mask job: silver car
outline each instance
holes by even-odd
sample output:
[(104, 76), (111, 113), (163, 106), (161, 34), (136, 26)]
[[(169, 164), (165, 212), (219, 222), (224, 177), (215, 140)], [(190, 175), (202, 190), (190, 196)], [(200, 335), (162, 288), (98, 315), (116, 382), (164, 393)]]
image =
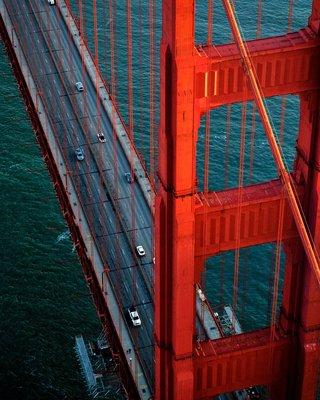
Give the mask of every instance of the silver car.
[(77, 90), (79, 91), (77, 92), (82, 92), (84, 89), (82, 82), (78, 81), (75, 85)]
[(106, 141), (106, 139), (103, 133), (104, 132), (99, 131), (97, 134), (97, 136), (100, 142), (105, 143)]
[(82, 148), (79, 148), (75, 149), (75, 151), (76, 157), (78, 161), (83, 161), (84, 159), (84, 152)]

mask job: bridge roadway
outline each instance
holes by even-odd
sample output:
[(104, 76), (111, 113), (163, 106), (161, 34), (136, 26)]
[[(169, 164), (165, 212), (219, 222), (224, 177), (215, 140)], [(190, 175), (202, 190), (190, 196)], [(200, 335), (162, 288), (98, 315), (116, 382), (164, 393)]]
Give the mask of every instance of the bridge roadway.
[[(134, 354), (137, 354), (150, 387), (153, 387), (153, 366), (154, 362), (153, 347), (153, 262), (152, 239), (152, 218), (150, 206), (141, 186), (140, 178), (144, 178), (140, 172), (135, 182), (129, 185), (124, 175), (131, 170), (130, 160), (113, 131), (110, 116), (97, 95), (97, 88), (91, 77), (75, 44), (72, 36), (59, 8), (50, 6), (47, 1), (30, 0), (26, 2), (13, 2), (9, 0), (1, 0), (5, 5), (17, 35), (37, 90), (48, 114), (68, 172), (66, 179), (71, 179), (76, 189), (76, 194), (89, 225), (93, 239), (99, 250), (101, 257), (109, 268), (108, 275), (121, 307), (123, 317), (130, 331)], [(203, 311), (198, 310), (197, 321), (198, 337), (202, 340), (208, 337), (206, 333), (215, 323), (208, 313), (203, 318)], [(136, 305), (143, 324), (138, 328), (134, 328), (128, 320), (127, 308), (132, 305)], [(147, 255), (139, 260), (135, 252), (135, 245), (143, 245)], [(77, 161), (74, 150), (79, 147), (83, 149), (85, 156), (84, 161)], [(106, 144), (98, 141), (97, 134), (98, 130), (102, 130), (107, 140)], [(80, 93), (76, 90), (75, 84), (78, 80), (83, 82), (85, 91)]]
[[(48, 111), (60, 144), (69, 174), (77, 190), (77, 194), (90, 226), (92, 235), (99, 248), (101, 256), (110, 269), (109, 276), (121, 302), (123, 314), (127, 318), (127, 308), (132, 305), (136, 305), (143, 324), (138, 328), (134, 328), (127, 320), (135, 348), (144, 367), (150, 386), (153, 382), (153, 290), (152, 217), (139, 183), (128, 184), (124, 176), (130, 169), (130, 164), (119, 142), (114, 136), (110, 119), (99, 98), (97, 104), (96, 88), (83, 65), (81, 57), (63, 20), (57, 7), (50, 7), (46, 1), (31, 0), (27, 2), (4, 1), (18, 36), (38, 91)], [(146, 249), (146, 256), (139, 260), (134, 249), (139, 243)], [(80, 146), (86, 155), (84, 161), (77, 161), (74, 150)], [(99, 128), (106, 135), (107, 143), (100, 143), (96, 135)], [(74, 86), (76, 81), (82, 81), (86, 92), (79, 93)]]

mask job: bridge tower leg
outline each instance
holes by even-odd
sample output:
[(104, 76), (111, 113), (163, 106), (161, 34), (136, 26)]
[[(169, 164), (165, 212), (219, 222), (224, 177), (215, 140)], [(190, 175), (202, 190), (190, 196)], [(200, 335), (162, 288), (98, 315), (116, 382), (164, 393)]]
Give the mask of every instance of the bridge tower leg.
[[(195, 283), (200, 280), (203, 260), (195, 258), (195, 209), (196, 145), (199, 116), (195, 103), (194, 38), (194, 0), (163, 0), (163, 32), (161, 46), (161, 107), (159, 141), (159, 189), (156, 204), (155, 328), (156, 357), (155, 382), (155, 400), (193, 400), (196, 377), (192, 359), (195, 318)], [(281, 380), (271, 384), (271, 399), (282, 400), (315, 400), (320, 362), (320, 292), (298, 239), (291, 239), (285, 243), (286, 259), (286, 269), (280, 325), (284, 332), (293, 337), (291, 355), (295, 361)], [(320, 156), (319, 92), (309, 92), (301, 95), (301, 106), (300, 127), (297, 146), (298, 151), (294, 171), (295, 179), (307, 189), (303, 207), (318, 250), (320, 246)], [(320, 0), (314, 0), (308, 26), (318, 34), (320, 25)]]
[[(313, 273), (306, 260), (303, 258), (302, 268), (301, 285), (300, 295), (298, 299), (299, 307), (298, 341), (299, 345), (298, 350), (298, 378), (297, 399), (312, 400), (316, 398), (316, 394), (319, 376), (320, 360), (320, 290)], [(301, 96), (301, 101), (300, 130), (297, 143), (297, 157), (295, 167), (295, 172), (300, 178), (306, 182), (306, 195), (303, 206), (318, 252), (320, 248), (320, 135), (319, 111), (320, 97), (318, 92), (310, 92)], [(318, 0), (318, 9), (320, 12), (320, 3)]]
[[(295, 367), (291, 369), (292, 377), (288, 379), (288, 387), (284, 399), (305, 400), (315, 400), (319, 378), (320, 358), (320, 290), (313, 273), (304, 256), (301, 244), (295, 239), (285, 244), (286, 256), (286, 270), (281, 317), (280, 322), (282, 328), (289, 334), (296, 336), (298, 344), (295, 357)], [(300, 125), (297, 143), (297, 154), (294, 171), (295, 179), (306, 187), (305, 197), (302, 205), (318, 250), (320, 246), (320, 151), (319, 98), (319, 92), (309, 92), (300, 96)]]
[(156, 350), (155, 395), (156, 400), (192, 400), (194, 380), (193, 375), (193, 335), (195, 319), (194, 258), (195, 229), (194, 224), (194, 202), (196, 163), (196, 131), (194, 112), (194, 0), (163, 0), (163, 27), (161, 47), (161, 101), (159, 143), (159, 178), (160, 184), (159, 193), (156, 203), (156, 229), (155, 336)]
[[(282, 311), (280, 321), (282, 327), (289, 334), (296, 335), (298, 342), (295, 367), (291, 369), (292, 377), (288, 379), (288, 387), (284, 399), (288, 398), (298, 400), (315, 400), (319, 382), (320, 360), (320, 290), (313, 273), (304, 256), (301, 245), (295, 240), (286, 244), (286, 271), (283, 298)], [(296, 180), (305, 185), (306, 189), (303, 207), (316, 246), (319, 252), (320, 246), (320, 126), (319, 116), (320, 96), (319, 92), (308, 92), (300, 96), (300, 124), (297, 145), (297, 154), (294, 171)], [(309, 26), (315, 33), (319, 34), (320, 22), (320, 0), (313, 0), (311, 15), (309, 19)]]

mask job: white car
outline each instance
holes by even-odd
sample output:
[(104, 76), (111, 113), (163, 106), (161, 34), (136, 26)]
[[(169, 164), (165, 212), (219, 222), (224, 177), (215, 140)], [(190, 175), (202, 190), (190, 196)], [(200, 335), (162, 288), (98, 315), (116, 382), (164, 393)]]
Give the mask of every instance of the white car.
[(105, 143), (106, 141), (106, 139), (104, 135), (100, 130), (97, 134), (97, 136), (100, 142)]
[(82, 92), (84, 89), (82, 82), (78, 81), (75, 85), (77, 90), (79, 91), (77, 92)]
[(48, 3), (51, 5), (55, 5), (55, 0), (48, 0)]
[(132, 306), (128, 310), (129, 316), (134, 327), (135, 326), (140, 326), (141, 324), (141, 320), (139, 316), (138, 312), (136, 308)]
[(146, 255), (146, 253), (143, 247), (144, 246), (139, 245), (136, 247), (136, 251), (139, 257), (142, 257)]
[(206, 298), (203, 292), (200, 288), (197, 288), (197, 292), (199, 297), (202, 302), (206, 301)]

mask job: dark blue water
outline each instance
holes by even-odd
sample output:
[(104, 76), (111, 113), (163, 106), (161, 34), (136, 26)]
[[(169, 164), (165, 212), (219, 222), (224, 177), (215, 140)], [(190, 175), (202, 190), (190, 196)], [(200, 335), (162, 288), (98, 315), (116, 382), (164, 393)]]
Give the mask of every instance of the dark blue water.
[[(85, 394), (73, 350), (75, 334), (82, 333), (91, 338), (99, 332), (100, 326), (83, 279), (81, 269), (69, 238), (67, 228), (61, 215), (49, 177), (43, 162), (17, 86), (2, 45), (0, 51), (0, 141), (1, 155), (0, 164), (1, 242), (0, 295), (1, 299), (0, 342), (0, 399), (58, 399), (66, 395), (68, 399), (83, 399)], [(248, 249), (241, 252), (238, 311), (241, 322), (246, 329), (262, 326), (268, 322), (270, 306), (269, 288), (272, 276), (274, 248), (268, 244), (257, 250)], [(134, 129), (137, 145), (149, 166), (149, 77), (150, 71), (148, 3), (142, 0), (133, 0), (133, 35)], [(211, 118), (210, 189), (220, 189), (225, 187), (226, 107), (212, 112)], [(232, 303), (233, 254), (226, 254), (208, 261), (206, 277), (207, 292), (213, 304)], [(115, 56), (117, 88), (116, 99), (125, 119), (127, 118), (127, 85), (125, 0), (119, 0), (114, 18), (117, 47)], [(251, 178), (246, 171), (244, 181), (263, 181), (275, 177), (275, 171), (266, 140), (258, 121), (255, 145), (254, 169)], [(287, 2), (272, 1), (264, 2), (262, 35), (281, 34), (287, 30)], [(105, 27), (110, 18), (107, 1), (98, 0), (99, 40), (100, 65), (106, 79), (110, 81), (110, 32)], [(226, 186), (234, 186), (238, 180), (239, 147), (241, 106), (233, 106), (230, 139), (229, 179)], [(292, 165), (298, 117), (298, 100), (294, 97), (288, 97), (283, 151), (288, 164)], [(246, 38), (255, 38), (256, 9), (251, 0), (237, 1), (237, 12)], [(215, 1), (213, 38), (217, 44), (230, 40), (230, 33), (220, 1)], [(206, 39), (206, 2), (197, 0), (196, 38), (198, 43)], [(293, 24), (294, 30), (305, 25), (309, 14), (310, 1), (296, 0)], [(204, 131), (203, 126), (199, 133), (198, 154), (198, 174), (200, 188), (203, 180), (203, 159)], [(83, 4), (86, 14), (85, 28), (89, 41), (92, 45), (92, 1), (86, 0)], [(158, 48), (161, 28), (160, 1), (156, 1), (156, 36), (155, 69), (158, 72)], [(278, 130), (281, 100), (276, 98), (267, 102), (275, 125)], [(245, 149), (245, 165), (248, 172), (249, 159), (250, 109), (249, 103), (248, 112), (247, 145)], [(158, 79), (157, 75), (155, 108), (158, 110)], [(157, 110), (154, 117), (158, 121)]]

